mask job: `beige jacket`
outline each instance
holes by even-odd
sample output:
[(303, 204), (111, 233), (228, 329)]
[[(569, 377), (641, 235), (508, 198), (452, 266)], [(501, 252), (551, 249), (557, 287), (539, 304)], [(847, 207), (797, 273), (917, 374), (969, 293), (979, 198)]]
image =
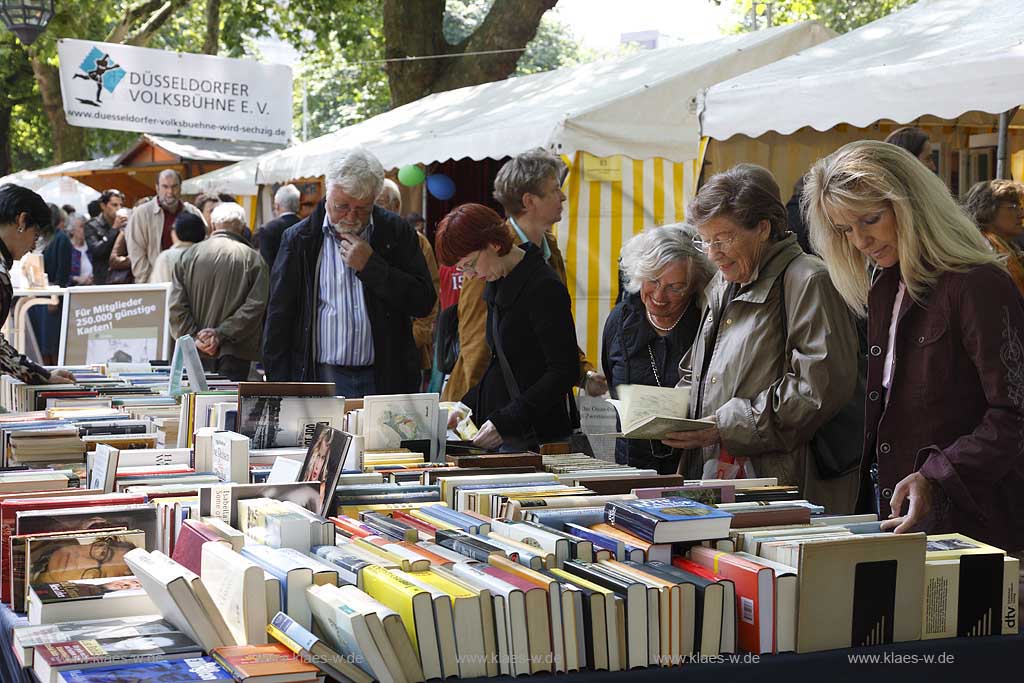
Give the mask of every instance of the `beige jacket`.
[[(486, 339), (487, 309), (483, 296), (486, 281), (479, 279), (464, 278), (459, 297), (458, 306), (460, 354), (442, 393), (442, 401), (458, 401), (482, 379), (492, 356)], [(551, 252), (548, 262), (564, 284), (567, 277), (565, 264), (554, 234), (544, 233)], [(595, 368), (579, 350), (581, 369), (580, 380), (584, 379), (586, 372)], [(522, 244), (517, 234), (509, 226), (515, 245)]]
[[(715, 415), (724, 449), (732, 456), (750, 456), (756, 476), (777, 477), (780, 484), (799, 485), (805, 498), (827, 506), (829, 512), (851, 510), (856, 496), (856, 474), (827, 482), (819, 479), (808, 444), (816, 431), (852, 399), (856, 386), (857, 360), (857, 336), (852, 314), (836, 291), (822, 261), (803, 252), (792, 234), (769, 246), (751, 284), (741, 288), (723, 312), (720, 307), (728, 285), (718, 274), (704, 290), (709, 304), (692, 351), (683, 359), (684, 381), (687, 368), (693, 368), (690, 413), (693, 418)], [(719, 456), (718, 445), (688, 452), (680, 461), (680, 472), (688, 478), (699, 478), (704, 462)], [(787, 346), (784, 341), (779, 296), (780, 276), (786, 270), (786, 304), (790, 312)], [(722, 316), (715, 340), (711, 338), (715, 316)], [(705, 366), (705, 356), (709, 347), (713, 349)], [(787, 359), (783, 349), (792, 349)]]
[[(439, 301), (435, 301), (434, 307), (427, 316), (420, 318), (414, 318), (412, 322), (412, 332), (420, 358), (420, 367), (424, 370), (430, 369), (433, 365), (433, 353), (434, 327), (439, 310)], [(439, 293), (440, 285), (439, 272), (433, 248), (428, 239), (421, 233), (417, 232), (421, 249), (433, 282), (435, 296)]]
[(202, 329), (214, 328), (222, 339), (217, 357), (227, 355), (251, 361), (260, 360), (264, 318), (269, 294), (269, 270), (263, 258), (244, 237), (227, 231), (216, 231), (208, 238), (184, 251), (173, 268), (170, 310), (170, 323), (174, 338), (187, 334), (193, 336)]
[[(161, 240), (163, 232), (164, 215), (156, 197), (135, 208), (129, 218), (125, 231), (129, 256), (132, 270), (136, 283), (148, 283), (152, 269), (161, 250)], [(201, 216), (201, 212), (195, 206), (183, 201), (183, 210)]]

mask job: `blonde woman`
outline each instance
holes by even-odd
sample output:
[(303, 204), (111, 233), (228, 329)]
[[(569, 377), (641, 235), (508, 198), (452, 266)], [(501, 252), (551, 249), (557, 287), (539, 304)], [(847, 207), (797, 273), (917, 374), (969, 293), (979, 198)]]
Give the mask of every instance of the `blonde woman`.
[(960, 532), (1011, 551), (1024, 547), (1024, 305), (1001, 260), (949, 194), (941, 180), (903, 149), (877, 141), (853, 142), (812, 166), (802, 196), (814, 248), (823, 256), (836, 289), (854, 310), (867, 317), (869, 347), (861, 508), (873, 502), (883, 520), (883, 529), (897, 531)]

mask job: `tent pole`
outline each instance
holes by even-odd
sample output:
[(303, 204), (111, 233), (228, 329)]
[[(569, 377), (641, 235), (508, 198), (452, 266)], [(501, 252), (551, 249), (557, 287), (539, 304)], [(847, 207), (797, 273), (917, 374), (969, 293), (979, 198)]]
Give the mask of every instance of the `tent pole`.
[(998, 141), (996, 165), (996, 179), (1003, 179), (1008, 177), (1008, 132), (1009, 122), (1016, 114), (1018, 107), (1014, 107), (1013, 109), (1000, 113), (999, 118)]

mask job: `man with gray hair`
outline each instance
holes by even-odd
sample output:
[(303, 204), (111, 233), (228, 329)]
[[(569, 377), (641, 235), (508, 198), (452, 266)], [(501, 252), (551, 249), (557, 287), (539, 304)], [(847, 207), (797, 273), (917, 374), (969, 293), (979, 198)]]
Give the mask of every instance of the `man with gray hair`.
[(172, 237), (174, 221), (178, 214), (183, 211), (202, 215), (197, 208), (190, 204), (181, 200), (181, 175), (173, 169), (165, 169), (158, 174), (156, 188), (156, 197), (139, 205), (133, 210), (125, 229), (128, 256), (130, 260), (132, 273), (136, 283), (145, 283), (149, 281), (150, 274), (160, 252), (171, 247), (173, 243)]
[(420, 371), (410, 320), (429, 314), (436, 298), (416, 234), (400, 217), (374, 205), (383, 185), (384, 168), (368, 150), (354, 147), (330, 164), (326, 174), (326, 195), (309, 216), (286, 231), (272, 271), (264, 348), (264, 366), (271, 381), (333, 381), (339, 395), (356, 398), (369, 394), (413, 393), (418, 390)]
[(261, 253), (269, 268), (273, 268), (284, 232), (300, 220), (298, 213), (300, 205), (301, 193), (294, 184), (286, 184), (279, 188), (275, 194), (273, 204), (274, 219), (263, 225), (256, 233), (256, 242)]
[(268, 297), (269, 270), (262, 258), (249, 242), (247, 216), (244, 208), (235, 203), (222, 203), (213, 210), (211, 217), (213, 232), (209, 238), (200, 242), (183, 252), (173, 268), (170, 319), (172, 332), (175, 337), (187, 334), (193, 336), (205, 366), (235, 381), (248, 380), (251, 362), (260, 359), (262, 325)]

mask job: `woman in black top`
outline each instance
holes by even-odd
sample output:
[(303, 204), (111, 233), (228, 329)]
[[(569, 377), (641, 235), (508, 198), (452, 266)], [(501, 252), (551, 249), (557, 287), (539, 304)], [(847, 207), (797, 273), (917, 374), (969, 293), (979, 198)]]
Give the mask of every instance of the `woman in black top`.
[[(52, 231), (50, 209), (41, 197), (31, 190), (14, 184), (2, 184), (0, 188), (0, 324), (6, 321), (12, 307), (13, 291), (9, 270), (13, 263), (34, 250)], [(20, 354), (4, 337), (0, 334), (0, 373), (12, 376), (28, 384), (67, 383), (73, 381), (71, 373), (65, 370), (49, 371)]]
[(436, 238), (436, 254), (443, 264), (456, 267), (465, 277), (487, 280), (484, 296), (487, 306), (487, 341), (493, 355), (480, 383), (469, 391), (463, 401), (473, 410), (475, 421), (482, 426), (474, 441), (480, 447), (519, 450), (536, 447), (541, 443), (566, 439), (578, 425), (568, 401), (579, 374), (578, 349), (567, 289), (533, 244), (513, 246), (512, 233), (498, 213), (477, 203), (458, 206), (441, 221)]
[[(706, 258), (693, 246), (692, 237), (679, 224), (649, 229), (631, 239), (622, 249), (621, 263), (624, 298), (612, 310), (605, 324), (602, 348), (602, 367), (608, 379), (611, 396), (618, 399), (618, 387), (628, 384), (673, 387), (679, 382), (679, 363), (693, 343), (701, 320), (703, 289), (712, 277), (713, 270)], [(676, 473), (679, 454), (657, 440), (617, 439), (616, 462), (646, 469), (654, 469), (663, 474)]]

